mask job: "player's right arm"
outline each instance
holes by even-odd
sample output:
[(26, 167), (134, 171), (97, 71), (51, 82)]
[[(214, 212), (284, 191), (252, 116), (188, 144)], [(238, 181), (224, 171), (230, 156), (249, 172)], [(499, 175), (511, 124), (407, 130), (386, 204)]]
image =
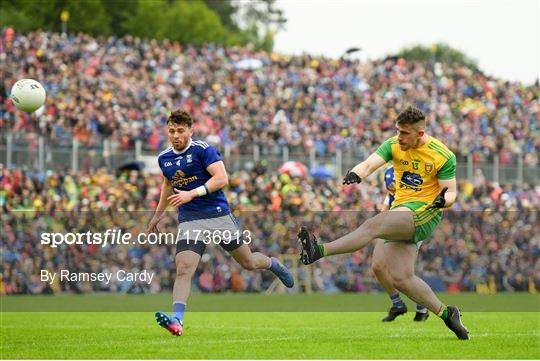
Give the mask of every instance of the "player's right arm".
[(147, 233), (154, 233), (159, 232), (157, 225), (163, 216), (164, 212), (168, 206), (169, 202), (167, 198), (173, 193), (172, 183), (165, 177), (164, 178), (161, 191), (160, 198), (159, 202), (157, 206), (153, 217), (149, 223), (147, 229)]
[[(351, 169), (347, 174), (344, 179), (344, 184), (360, 183), (362, 179), (364, 179), (370, 175), (387, 162), (383, 158), (375, 153), (373, 153), (364, 161), (360, 163)], [(357, 175), (358, 177), (353, 176)]]
[(355, 166), (351, 171), (357, 174), (360, 178), (364, 179), (370, 175), (382, 166), (386, 164), (386, 161), (376, 153), (373, 153), (364, 161)]
[[(344, 178), (344, 184), (360, 183), (362, 179), (364, 179), (370, 175), (382, 166), (392, 159), (392, 154), (391, 145), (395, 140), (395, 138), (390, 138), (383, 143), (379, 148), (364, 161), (352, 168)], [(360, 179), (354, 176), (355, 173)], [(351, 172), (353, 175), (351, 178)]]

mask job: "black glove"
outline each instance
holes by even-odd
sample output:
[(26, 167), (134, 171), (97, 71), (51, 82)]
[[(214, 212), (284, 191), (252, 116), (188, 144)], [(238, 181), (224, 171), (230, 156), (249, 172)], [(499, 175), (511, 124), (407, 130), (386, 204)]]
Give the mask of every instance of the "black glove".
[(431, 205), (426, 208), (426, 210), (436, 208), (444, 208), (446, 202), (445, 197), (445, 195), (446, 191), (447, 193), (448, 187), (444, 187), (437, 197), (435, 199)]
[(362, 179), (355, 173), (351, 171), (348, 171), (348, 172), (344, 178), (343, 180), (343, 184), (348, 184), (346, 185), (357, 183), (361, 183)]

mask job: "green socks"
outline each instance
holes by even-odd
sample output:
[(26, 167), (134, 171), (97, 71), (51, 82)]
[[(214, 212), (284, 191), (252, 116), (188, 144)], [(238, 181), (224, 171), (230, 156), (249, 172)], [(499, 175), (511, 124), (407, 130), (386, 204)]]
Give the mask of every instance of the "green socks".
[(442, 320), (446, 321), (448, 318), (448, 311), (447, 306), (443, 304), (441, 307), (441, 308), (437, 314)]

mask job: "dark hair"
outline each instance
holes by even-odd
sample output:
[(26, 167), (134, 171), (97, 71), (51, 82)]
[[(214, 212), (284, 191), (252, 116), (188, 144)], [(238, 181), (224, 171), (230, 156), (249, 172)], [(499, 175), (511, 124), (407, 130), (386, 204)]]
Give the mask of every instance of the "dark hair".
[(174, 110), (170, 115), (167, 120), (167, 124), (171, 123), (178, 124), (184, 124), (190, 128), (191, 128), (193, 124), (193, 120), (190, 114), (186, 111), (182, 109), (177, 109), (179, 110)]
[(400, 113), (397, 118), (397, 123), (400, 124), (415, 124), (421, 121), (424, 121), (426, 117), (424, 113), (419, 109), (413, 106), (409, 106)]

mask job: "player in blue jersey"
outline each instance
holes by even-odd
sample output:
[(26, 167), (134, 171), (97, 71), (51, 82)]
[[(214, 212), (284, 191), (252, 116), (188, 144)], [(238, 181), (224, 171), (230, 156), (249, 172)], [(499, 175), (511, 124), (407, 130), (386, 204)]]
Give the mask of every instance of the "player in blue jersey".
[(252, 253), (248, 245), (249, 235), (240, 230), (238, 223), (231, 213), (228, 202), (222, 189), (228, 184), (228, 176), (219, 152), (216, 148), (202, 141), (192, 139), (192, 129), (193, 121), (189, 113), (183, 110), (177, 110), (172, 112), (167, 121), (168, 139), (172, 145), (158, 155), (158, 160), (164, 179), (159, 202), (154, 215), (148, 226), (147, 232), (159, 232), (157, 226), (168, 205), (178, 208), (179, 229), (176, 247), (176, 276), (173, 289), (173, 312), (172, 316), (162, 312), (156, 312), (156, 319), (159, 325), (165, 328), (174, 335), (179, 336), (183, 333), (183, 318), (191, 288), (191, 280), (208, 243), (217, 243), (224, 249), (246, 270), (270, 270), (290, 289), (293, 285), (293, 277), (289, 270), (275, 258), (271, 258), (259, 252)]
[[(388, 272), (387, 263), (384, 252), (384, 240), (378, 238), (375, 243), (374, 253), (373, 251), (372, 269), (376, 277), (388, 294), (392, 302), (392, 306), (389, 310), (388, 315), (381, 321), (386, 322), (393, 321), (396, 317), (407, 312), (407, 307), (401, 298), (400, 294), (393, 285), (392, 280)], [(392, 206), (395, 195), (395, 179), (393, 166), (389, 166), (385, 172), (385, 182), (387, 193), (382, 207), (382, 211), (389, 210)], [(414, 321), (425, 321), (430, 316), (427, 308), (422, 305), (417, 304)], [(417, 252), (421, 244), (421, 241), (417, 246)]]

